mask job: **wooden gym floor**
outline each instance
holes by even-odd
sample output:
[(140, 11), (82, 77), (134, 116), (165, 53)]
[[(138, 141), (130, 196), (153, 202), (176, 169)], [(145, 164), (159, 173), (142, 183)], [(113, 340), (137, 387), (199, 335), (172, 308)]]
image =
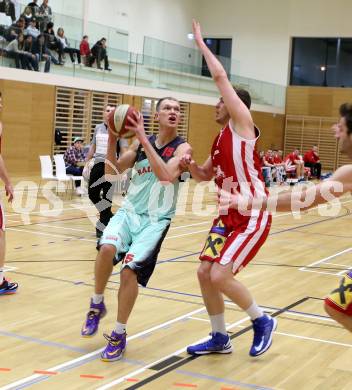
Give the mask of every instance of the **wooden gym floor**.
[[(337, 216), (321, 216), (315, 208), (298, 219), (287, 213), (275, 214), (269, 238), (257, 256), (239, 277), (251, 290), (258, 303), (278, 318), (278, 327), (272, 348), (261, 357), (252, 358), (248, 356), (252, 335), (246, 315), (228, 301), (226, 307), (226, 318), (234, 345), (234, 353), (227, 355), (214, 355), (192, 358), (185, 353), (186, 346), (207, 336), (210, 326), (202, 301), (196, 275), (198, 256), (211, 223), (212, 217), (196, 215), (190, 211), (193, 195), (192, 190), (187, 199), (187, 214), (176, 217), (161, 250), (158, 264), (147, 288), (142, 288), (128, 325), (128, 347), (122, 361), (111, 363), (101, 362), (98, 356), (106, 343), (102, 333), (109, 333), (114, 326), (116, 313), (116, 294), (119, 284), (118, 267), (111, 277), (105, 297), (108, 313), (101, 323), (98, 334), (94, 338), (84, 339), (80, 337), (80, 329), (85, 317), (92, 292), (94, 259), (96, 255), (94, 231), (95, 210), (86, 197), (63, 201), (64, 211), (51, 210), (44, 215), (40, 208), (49, 203), (42, 197), (35, 202), (34, 194), (22, 199), (22, 206), (28, 205), (27, 212), (20, 214), (7, 206), (7, 277), (20, 283), (18, 294), (0, 297), (0, 389), (138, 389), (172, 389), (183, 388), (208, 389), (350, 389), (352, 385), (352, 342), (350, 334), (326, 316), (322, 307), (322, 298), (337, 285), (340, 276), (352, 263), (352, 199), (349, 195), (342, 199), (342, 207)], [(208, 194), (204, 206), (214, 204), (213, 196)], [(35, 210), (28, 206), (34, 198)]]

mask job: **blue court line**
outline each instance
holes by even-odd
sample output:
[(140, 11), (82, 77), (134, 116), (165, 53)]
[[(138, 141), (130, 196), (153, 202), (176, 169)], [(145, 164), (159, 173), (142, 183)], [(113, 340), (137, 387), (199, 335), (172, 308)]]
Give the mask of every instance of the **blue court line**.
[(199, 379), (205, 379), (213, 381), (220, 383), (230, 384), (231, 385), (235, 385), (247, 388), (259, 390), (273, 390), (272, 388), (255, 385), (254, 384), (244, 383), (239, 381), (227, 379), (222, 378), (193, 372), (184, 370), (176, 370), (175, 372), (182, 375), (193, 377)]
[(89, 351), (85, 349), (77, 347), (70, 346), (65, 344), (49, 341), (36, 338), (29, 336), (20, 335), (12, 332), (4, 331), (0, 330), (0, 336), (3, 336), (15, 338), (26, 341), (30, 342), (47, 346), (60, 348), (63, 349), (81, 353), (88, 353)]

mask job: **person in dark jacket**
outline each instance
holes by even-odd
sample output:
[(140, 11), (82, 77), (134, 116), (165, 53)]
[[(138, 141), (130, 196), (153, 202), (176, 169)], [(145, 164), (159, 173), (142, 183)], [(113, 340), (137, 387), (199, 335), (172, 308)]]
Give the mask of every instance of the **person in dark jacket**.
[(0, 13), (5, 13), (6, 15), (11, 17), (13, 23), (16, 19), (15, 12), (15, 6), (13, 2), (9, 0), (5, 0), (0, 2)]

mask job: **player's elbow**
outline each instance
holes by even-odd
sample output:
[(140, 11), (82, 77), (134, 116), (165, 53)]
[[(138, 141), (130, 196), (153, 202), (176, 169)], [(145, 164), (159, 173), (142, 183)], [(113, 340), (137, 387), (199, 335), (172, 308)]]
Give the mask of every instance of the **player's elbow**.
[(220, 70), (216, 70), (213, 75), (213, 78), (216, 83), (220, 83), (225, 80), (227, 81), (228, 79), (226, 72), (225, 73), (224, 69), (218, 69)]

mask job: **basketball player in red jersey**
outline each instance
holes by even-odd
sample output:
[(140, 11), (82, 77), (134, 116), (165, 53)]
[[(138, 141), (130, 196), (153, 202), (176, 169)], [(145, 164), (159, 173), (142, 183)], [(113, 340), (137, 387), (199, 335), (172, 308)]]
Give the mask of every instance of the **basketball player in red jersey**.
[[(352, 164), (339, 167), (331, 178), (301, 191), (287, 191), (280, 193), (277, 197), (273, 196), (263, 198), (249, 199), (241, 194), (237, 193), (230, 195), (222, 193), (220, 205), (220, 210), (224, 212), (233, 209), (245, 214), (249, 209), (285, 211), (295, 211), (299, 210), (303, 211), (318, 205), (332, 200), (347, 192), (352, 192)], [(327, 313), (336, 321), (352, 333), (352, 272), (350, 269), (343, 277), (338, 285), (325, 299), (324, 307)], [(334, 126), (335, 136), (339, 142), (339, 150), (352, 159), (352, 104), (344, 103), (340, 108), (340, 119), (338, 124)]]
[[(3, 207), (0, 202), (0, 296), (3, 295), (13, 294), (17, 291), (18, 285), (17, 283), (12, 283), (5, 279), (4, 274), (5, 250), (5, 230), (4, 211)], [(6, 196), (8, 197), (8, 201), (12, 203), (13, 197), (13, 188), (11, 183), (3, 160), (1, 154), (2, 123), (0, 121), (0, 179), (4, 182), (5, 186)], [(2, 96), (0, 91), (0, 113), (2, 110)]]
[[(256, 254), (267, 238), (271, 224), (271, 215), (267, 212), (250, 212), (246, 217), (232, 209), (228, 215), (219, 215), (214, 221), (200, 258), (201, 262), (198, 271), (198, 277), (204, 301), (210, 318), (212, 329), (211, 338), (203, 343), (187, 347), (187, 353), (194, 355), (214, 353), (232, 353), (231, 343), (225, 327), (223, 293), (245, 311), (253, 322), (254, 336), (253, 343), (249, 353), (252, 356), (257, 356), (268, 350), (272, 342), (272, 336), (277, 324), (276, 319), (264, 314), (261, 308), (256, 304), (247, 288), (234, 277)], [(250, 112), (251, 99), (247, 91), (233, 88), (222, 65), (203, 42), (199, 23), (193, 21), (194, 38), (207, 63), (210, 72), (222, 96), (216, 106), (216, 121), (224, 127), (215, 140), (211, 151), (211, 155), (203, 165), (199, 166), (186, 154), (182, 161), (187, 164), (193, 178), (198, 181), (210, 181), (215, 175), (215, 182), (219, 190), (227, 190), (236, 189), (247, 196), (267, 196), (261, 172), (261, 164), (255, 148), (259, 133), (253, 122)]]

